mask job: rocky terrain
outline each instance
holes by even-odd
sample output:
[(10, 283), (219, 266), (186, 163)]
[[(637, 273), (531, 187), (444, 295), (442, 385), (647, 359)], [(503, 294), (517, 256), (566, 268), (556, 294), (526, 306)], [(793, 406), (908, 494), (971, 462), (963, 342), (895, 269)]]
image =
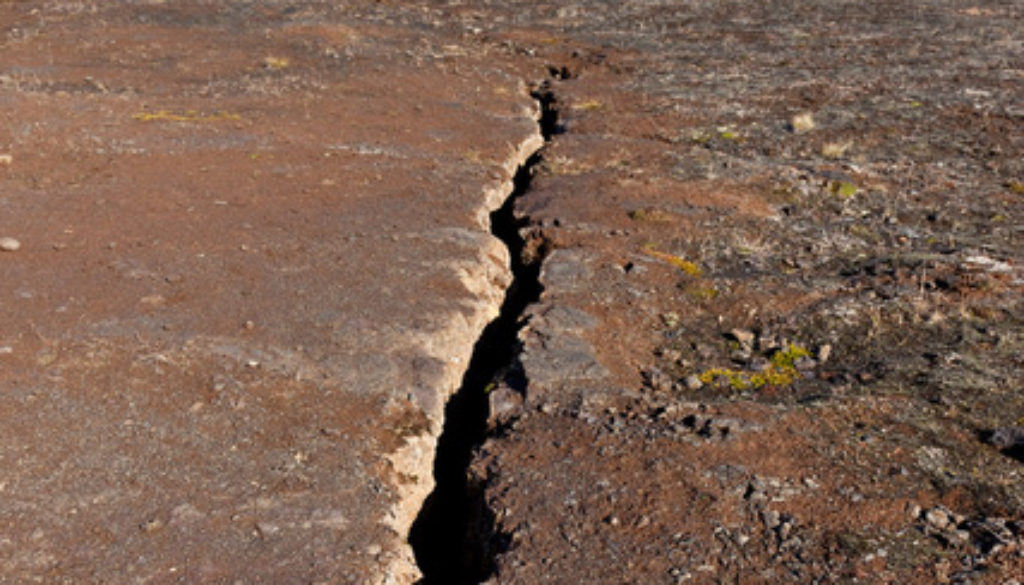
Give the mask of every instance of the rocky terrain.
[[(580, 2), (562, 5), (485, 0), (471, 3), (132, 3), (130, 9), (71, 2), (0, 5), (6, 38), (0, 75), (8, 130), (0, 139), (4, 246), (4, 391), (11, 406), (3, 416), (3, 566), (10, 582), (537, 583), (1020, 583), (1024, 570), (1024, 48), (1021, 8), (1012, 2)], [(214, 269), (182, 261), (181, 248), (217, 259)], [(172, 184), (138, 203), (138, 185)], [(101, 267), (119, 280), (112, 286), (87, 267)], [(259, 251), (256, 263), (231, 259), (240, 252)]]
[(492, 430), (471, 468), (493, 516), (494, 582), (793, 583), (1013, 583), (1024, 573), (1022, 451), (1022, 234), (1022, 52), (1019, 9), (1009, 4), (771, 3), (754, 6), (742, 3), (628, 4), (609, 10), (587, 5), (548, 13), (522, 5), (504, 10), (509, 22), (530, 22), (511, 34), (493, 27), (498, 46), (545, 60), (552, 76), (545, 84), (559, 119), (530, 189), (516, 204), (529, 249), (547, 250), (540, 277), (545, 292), (526, 314), (521, 361), (525, 390), (494, 392)]

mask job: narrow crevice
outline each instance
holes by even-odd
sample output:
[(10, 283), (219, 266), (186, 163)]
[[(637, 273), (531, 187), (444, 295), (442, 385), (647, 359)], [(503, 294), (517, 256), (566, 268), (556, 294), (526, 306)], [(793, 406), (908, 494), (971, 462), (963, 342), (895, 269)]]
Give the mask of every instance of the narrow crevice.
[(550, 141), (554, 136), (563, 133), (565, 129), (559, 120), (559, 112), (556, 98), (549, 81), (545, 81), (537, 86), (530, 94), (539, 104), (541, 111), (541, 115), (539, 121), (540, 130), (543, 137), (546, 142)]
[[(494, 516), (485, 503), (482, 479), (470, 477), (469, 468), (474, 452), (486, 439), (489, 410), (487, 390), (493, 383), (504, 382), (519, 386), (507, 378), (516, 376), (520, 346), (518, 336), (526, 307), (538, 300), (542, 291), (538, 275), (548, 247), (542, 239), (525, 240), (521, 232), (526, 220), (517, 219), (514, 210), (516, 200), (529, 189), (533, 171), (543, 155), (538, 151), (519, 167), (513, 181), (514, 189), (501, 207), (491, 213), (491, 233), (508, 246), (513, 280), (506, 293), (499, 315), (483, 331), (475, 346), (461, 385), (446, 405), (444, 426), (436, 449), (434, 469), (435, 488), (425, 501), (410, 531), (409, 539), (417, 564), (423, 575), (419, 585), (467, 585), (481, 583), (492, 574), (494, 557), (501, 547), (500, 539), (495, 533)], [(541, 107), (540, 130), (546, 142), (560, 131), (554, 95), (545, 82), (531, 94)]]

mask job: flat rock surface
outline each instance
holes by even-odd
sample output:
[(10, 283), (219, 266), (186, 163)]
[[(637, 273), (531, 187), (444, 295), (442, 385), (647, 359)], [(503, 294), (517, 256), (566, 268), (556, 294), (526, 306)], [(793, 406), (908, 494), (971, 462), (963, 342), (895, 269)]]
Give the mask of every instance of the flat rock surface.
[(515, 358), (476, 391), (491, 407), (486, 435), (471, 437), (465, 509), (450, 511), (470, 524), (418, 552), (428, 583), (1016, 583), (1024, 572), (1023, 392), (1024, 356), (1024, 42), (1021, 9), (1012, 2), (580, 2), (326, 3), (0, 3), (0, 239), (0, 393), (0, 573), (7, 582), (407, 583), (418, 577), (405, 534), (432, 485), (430, 471), (446, 398), (460, 386), (476, 342), (512, 283), (505, 246), (489, 235), (488, 213), (510, 195), (512, 172), (541, 143), (531, 91), (545, 106), (542, 124), (549, 140), (514, 200), (526, 270), (517, 268), (512, 293), (536, 280), (544, 292), (520, 314)]

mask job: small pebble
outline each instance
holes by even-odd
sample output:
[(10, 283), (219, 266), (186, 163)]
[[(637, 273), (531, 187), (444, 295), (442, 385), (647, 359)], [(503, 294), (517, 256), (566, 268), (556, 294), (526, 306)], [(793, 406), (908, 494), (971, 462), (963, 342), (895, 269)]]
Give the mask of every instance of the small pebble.
[(257, 522), (256, 527), (257, 535), (263, 537), (268, 537), (274, 535), (280, 531), (280, 527), (275, 524), (264, 522)]
[(815, 124), (812, 113), (805, 112), (793, 116), (791, 120), (791, 126), (794, 132), (799, 133), (805, 132), (815, 128)]
[(782, 522), (778, 528), (779, 538), (783, 540), (788, 539), (791, 533), (793, 528), (793, 524), (789, 522)]
[(917, 519), (921, 517), (922, 511), (921, 505), (914, 504), (910, 504), (907, 508), (908, 513), (913, 519)]
[(938, 508), (934, 508), (926, 512), (925, 516), (925, 520), (934, 528), (941, 530), (945, 529), (950, 523), (948, 514), (944, 511)]
[(752, 347), (755, 336), (753, 332), (741, 329), (734, 329), (730, 331), (730, 335), (744, 347), (748, 348)]
[(13, 156), (10, 154), (0, 154), (0, 165), (11, 165), (13, 162)]
[(685, 383), (686, 387), (690, 390), (697, 390), (703, 387), (703, 383), (697, 375), (692, 374), (685, 377)]
[(829, 358), (833, 347), (829, 344), (822, 344), (818, 349), (817, 355), (817, 359), (819, 363), (825, 363)]
[(19, 250), (22, 244), (16, 239), (9, 237), (2, 237), (0, 240), (0, 250), (10, 252)]

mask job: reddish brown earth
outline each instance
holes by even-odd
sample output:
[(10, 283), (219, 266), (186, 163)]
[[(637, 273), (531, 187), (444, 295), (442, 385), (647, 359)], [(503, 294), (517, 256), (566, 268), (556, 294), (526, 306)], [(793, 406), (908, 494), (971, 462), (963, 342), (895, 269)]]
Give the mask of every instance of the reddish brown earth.
[(280, 4), (140, 3), (56, 3), (0, 4), (0, 101), (4, 102), (0, 154), (0, 236), (17, 239), (20, 248), (0, 254), (0, 335), (3, 407), (0, 411), (0, 573), (6, 582), (207, 583), (411, 582), (417, 576), (405, 535), (430, 486), (432, 454), (446, 399), (458, 384), (478, 333), (496, 313), (508, 280), (506, 248), (488, 234), (487, 212), (505, 199), (514, 166), (540, 144), (533, 103), (522, 80), (456, 47), (446, 48), (400, 25), (373, 25), (341, 10)]
[[(1024, 360), (1024, 227), (1024, 45), (1021, 9), (1011, 2), (843, 2), (527, 3), (133, 3), (0, 3), (0, 100), (4, 102), (0, 158), (0, 237), (15, 237), (21, 248), (1, 253), (0, 458), (0, 571), (4, 582), (401, 583), (417, 578), (405, 534), (426, 495), (443, 403), (464, 380), (453, 404), (488, 402), (490, 413), (449, 406), (445, 432), (455, 446), (437, 472), (462, 484), (421, 511), (416, 556), (428, 583), (1016, 583), (1024, 579)], [(487, 215), (508, 195), (511, 170), (539, 145), (531, 90), (546, 106), (548, 141), (513, 203), (525, 245), (510, 297), (522, 297), (538, 268), (541, 298), (499, 321), (512, 348), (476, 342), (509, 285), (504, 246), (488, 235)], [(479, 365), (512, 349), (513, 364)]]
[(497, 583), (1016, 583), (1024, 573), (1024, 483), (1021, 476), (1024, 395), (1021, 391), (1024, 274), (1021, 219), (1024, 208), (1021, 14), (1010, 4), (773, 3), (763, 5), (695, 3), (573, 12), (566, 30), (519, 31), (512, 44), (548, 60), (563, 133), (554, 137), (531, 189), (516, 208), (551, 249), (540, 278), (545, 290), (524, 331), (525, 402), (518, 415), (504, 413), (473, 466), (496, 518)]

